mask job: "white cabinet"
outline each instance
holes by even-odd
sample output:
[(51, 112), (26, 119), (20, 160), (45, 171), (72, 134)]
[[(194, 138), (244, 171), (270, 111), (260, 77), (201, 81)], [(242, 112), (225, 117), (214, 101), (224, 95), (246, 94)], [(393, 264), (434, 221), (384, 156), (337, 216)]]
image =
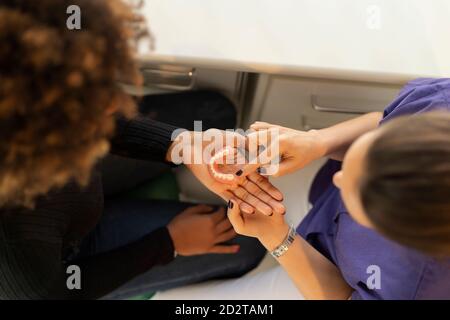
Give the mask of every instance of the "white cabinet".
[(311, 128), (320, 128), (331, 125), (367, 112), (376, 111), (382, 111), (397, 95), (402, 86), (330, 80), (324, 80), (262, 75), (259, 80), (247, 124), (249, 124), (257, 120), (264, 121), (298, 129), (307, 130)]

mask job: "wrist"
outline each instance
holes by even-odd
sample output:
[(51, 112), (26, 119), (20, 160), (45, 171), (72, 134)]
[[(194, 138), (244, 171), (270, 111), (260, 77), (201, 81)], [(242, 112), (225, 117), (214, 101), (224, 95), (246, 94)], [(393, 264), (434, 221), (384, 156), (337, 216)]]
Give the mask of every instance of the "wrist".
[(174, 251), (177, 252), (179, 248), (178, 247), (178, 237), (177, 228), (173, 226), (173, 225), (169, 223), (167, 226), (167, 229), (169, 234), (172, 241), (173, 247), (174, 247)]
[(283, 224), (269, 232), (257, 238), (259, 239), (259, 240), (268, 251), (272, 251), (282, 244), (282, 243), (288, 234), (290, 228), (288, 224), (287, 223), (283, 223)]
[(174, 259), (178, 254), (176, 245), (176, 241), (174, 240), (174, 236), (173, 236), (169, 227), (169, 225), (168, 225), (164, 227), (168, 235), (169, 239), (169, 240), (171, 243), (171, 247), (173, 251), (172, 254)]
[[(185, 148), (193, 146), (194, 134), (196, 132), (188, 131), (184, 131), (177, 135), (177, 136), (172, 143), (169, 148), (166, 154), (166, 161), (173, 163), (180, 164), (185, 162), (184, 159), (184, 152)], [(180, 162), (181, 159), (181, 163)]]
[(327, 140), (325, 132), (321, 129), (317, 130), (318, 129), (312, 129), (306, 132), (310, 136), (310, 138), (313, 142), (317, 153), (317, 158), (320, 158), (325, 156), (330, 153), (329, 152), (329, 147), (328, 140)]

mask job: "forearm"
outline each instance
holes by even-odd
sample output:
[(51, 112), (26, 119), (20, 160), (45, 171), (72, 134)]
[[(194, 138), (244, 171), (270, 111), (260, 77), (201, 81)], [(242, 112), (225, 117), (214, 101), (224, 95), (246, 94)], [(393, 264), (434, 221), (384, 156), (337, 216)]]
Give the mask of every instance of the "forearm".
[(373, 112), (338, 124), (324, 129), (315, 130), (314, 133), (320, 141), (324, 155), (336, 160), (342, 160), (347, 150), (354, 141), (362, 135), (376, 128), (382, 118), (382, 112)]
[[(336, 266), (301, 237), (297, 234), (293, 243), (292, 243), (287, 252), (277, 259), (280, 264), (286, 271), (303, 296), (307, 299), (324, 300), (330, 300), (347, 299), (351, 296), (352, 288), (346, 283), (339, 270)], [(281, 242), (282, 235), (286, 235), (289, 229), (287, 225), (281, 227), (273, 228), (273, 232), (267, 233), (260, 238), (261, 243), (270, 251), (274, 250)]]
[(351, 296), (352, 289), (345, 281), (337, 267), (321, 254), (302, 238), (297, 235), (295, 240), (287, 252), (282, 256), (278, 260), (299, 290), (306, 299), (325, 300), (334, 300), (347, 299)]
[(168, 150), (172, 144), (172, 134), (177, 128), (168, 124), (155, 121), (147, 117), (139, 116), (133, 119), (127, 119), (122, 117), (118, 118), (117, 123), (116, 133), (111, 142), (111, 153), (136, 159), (163, 162), (168, 160), (166, 158)]

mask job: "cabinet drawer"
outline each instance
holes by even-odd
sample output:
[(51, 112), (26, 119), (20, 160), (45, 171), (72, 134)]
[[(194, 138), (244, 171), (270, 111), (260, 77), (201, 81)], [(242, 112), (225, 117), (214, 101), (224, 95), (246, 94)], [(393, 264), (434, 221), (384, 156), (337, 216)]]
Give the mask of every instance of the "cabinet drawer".
[(260, 100), (260, 120), (304, 130), (326, 127), (365, 113), (375, 111), (382, 111), (397, 95), (401, 86), (351, 82), (329, 80), (301, 79), (275, 76), (270, 78), (266, 83), (266, 88), (264, 92), (264, 98)]

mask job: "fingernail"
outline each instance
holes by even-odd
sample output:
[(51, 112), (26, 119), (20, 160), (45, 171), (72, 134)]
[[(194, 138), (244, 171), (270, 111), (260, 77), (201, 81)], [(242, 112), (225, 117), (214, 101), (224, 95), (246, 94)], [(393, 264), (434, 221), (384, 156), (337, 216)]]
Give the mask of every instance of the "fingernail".
[(236, 176), (241, 176), (243, 172), (242, 170), (238, 170), (236, 173)]
[(231, 209), (235, 206), (234, 205), (232, 201), (230, 200), (228, 203), (228, 208)]
[(235, 248), (235, 252), (239, 252), (240, 248), (240, 246), (236, 246)]
[(257, 172), (260, 174), (265, 175), (267, 172), (266, 168), (262, 167), (261, 167), (257, 169)]

